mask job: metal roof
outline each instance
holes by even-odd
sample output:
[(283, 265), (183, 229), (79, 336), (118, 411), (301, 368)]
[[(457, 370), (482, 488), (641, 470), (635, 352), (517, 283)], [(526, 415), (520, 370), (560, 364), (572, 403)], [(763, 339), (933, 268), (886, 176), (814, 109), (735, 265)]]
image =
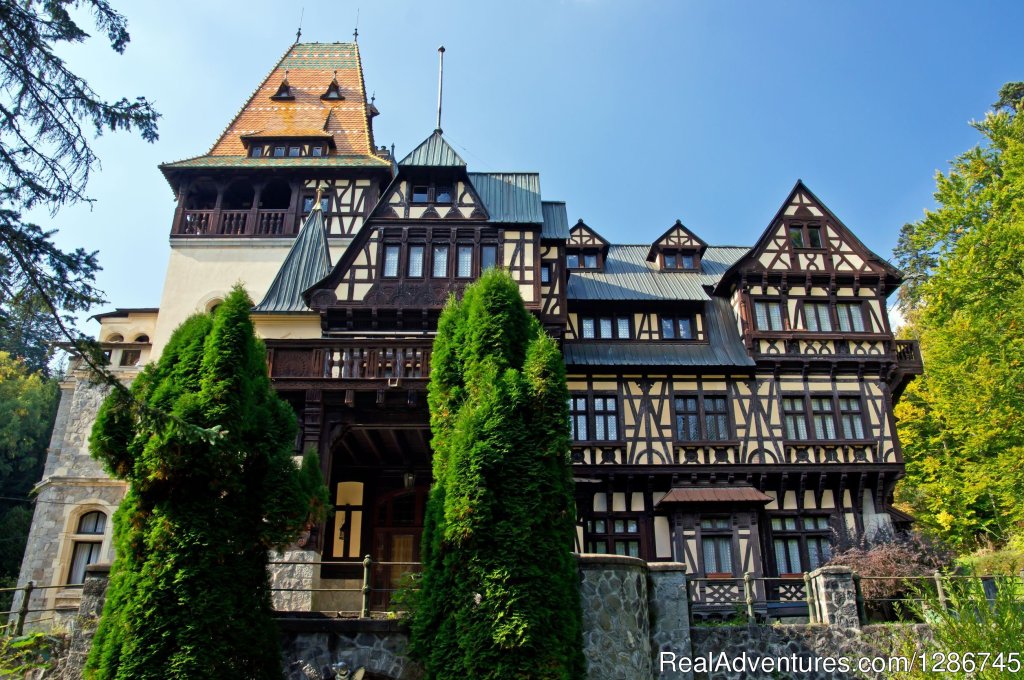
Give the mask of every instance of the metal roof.
[(659, 501), (657, 505), (670, 503), (739, 502), (751, 502), (765, 504), (773, 500), (770, 496), (750, 486), (739, 485), (741, 486), (713, 486), (678, 487), (670, 489), (666, 496)]
[(610, 342), (597, 340), (567, 341), (563, 344), (563, 355), (567, 366), (735, 366), (750, 367), (756, 364), (748, 354), (740, 336), (733, 313), (727, 299), (715, 298), (704, 303), (703, 309), (707, 339), (707, 343), (692, 343), (668, 341), (628, 342)]
[(253, 308), (254, 312), (274, 313), (285, 312), (303, 312), (310, 311), (303, 299), (302, 293), (324, 278), (331, 270), (331, 265), (326, 231), (321, 210), (318, 203), (306, 219), (275, 277), (262, 301)]
[(569, 237), (569, 231), (566, 207), (565, 202), (542, 201), (543, 224), (542, 227), (541, 237), (545, 239), (552, 239), (567, 240)]
[(680, 300), (703, 301), (710, 299), (703, 286), (714, 286), (732, 264), (749, 251), (747, 247), (721, 246), (709, 246), (701, 258), (702, 272), (680, 271), (661, 271), (657, 264), (646, 260), (650, 245), (611, 245), (608, 250), (602, 271), (571, 270), (568, 281), (567, 296), (569, 300)]
[(491, 222), (530, 224), (543, 224), (544, 220), (540, 189), (539, 173), (520, 173), (510, 172), (474, 173), (470, 172), (468, 176), (486, 208)]
[(444, 139), (439, 129), (435, 130), (429, 137), (399, 162), (399, 166), (406, 167), (414, 166), (431, 167), (465, 167), (466, 163)]

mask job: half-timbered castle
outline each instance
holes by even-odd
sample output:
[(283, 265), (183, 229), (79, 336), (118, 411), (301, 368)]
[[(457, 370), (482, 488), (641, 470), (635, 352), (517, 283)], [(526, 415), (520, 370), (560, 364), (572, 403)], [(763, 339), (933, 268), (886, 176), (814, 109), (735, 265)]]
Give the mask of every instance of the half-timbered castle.
[[(112, 366), (130, 380), (140, 365), (158, 356), (173, 329), (192, 313), (212, 310), (239, 279), (256, 301), (252, 316), (267, 345), (269, 370), (277, 390), (293, 405), (302, 429), (295, 450), (318, 449), (335, 505), (324, 527), (304, 547), (326, 563), (316, 574), (322, 587), (360, 577), (362, 556), (400, 562), (417, 560), (431, 461), (426, 393), (433, 335), (442, 305), (489, 267), (504, 267), (518, 283), (526, 305), (561, 343), (569, 377), (578, 523), (575, 550), (683, 562), (694, 576), (781, 575), (809, 571), (827, 560), (836, 537), (870, 535), (910, 520), (891, 507), (893, 487), (904, 468), (893, 420), (893, 404), (921, 364), (915, 344), (893, 339), (885, 303), (902, 274), (868, 248), (799, 180), (774, 212), (767, 207), (762, 237), (749, 247), (713, 245), (682, 223), (648, 226), (645, 243), (613, 244), (601, 234), (600, 215), (570, 224), (565, 204), (543, 195), (538, 174), (474, 172), (437, 130), (400, 159), (377, 147), (373, 137), (374, 103), (367, 100), (357, 44), (293, 44), (206, 153), (159, 167), (178, 201), (169, 225), (171, 252), (160, 308), (119, 310), (97, 316)], [(80, 584), (87, 564), (112, 558), (110, 517), (124, 490), (87, 455), (87, 436), (101, 396), (80, 374), (67, 379), (20, 580), (55, 586)], [(77, 590), (54, 588), (39, 595), (41, 605), (73, 606)], [(314, 609), (341, 608), (325, 594), (313, 598)]]

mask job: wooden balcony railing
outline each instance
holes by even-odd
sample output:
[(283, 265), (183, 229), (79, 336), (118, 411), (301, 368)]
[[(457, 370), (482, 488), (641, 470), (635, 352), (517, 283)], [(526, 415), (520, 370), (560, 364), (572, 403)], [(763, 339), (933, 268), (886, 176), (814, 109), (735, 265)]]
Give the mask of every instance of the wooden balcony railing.
[(425, 380), (429, 378), (431, 346), (421, 341), (406, 341), (394, 340), (378, 343), (367, 341), (334, 341), (330, 345), (293, 347), (289, 346), (268, 346), (268, 361), (271, 378), (297, 378), (365, 381), (379, 381), (397, 384), (406, 380)]
[(896, 340), (895, 345), (897, 362), (909, 368), (923, 368), (923, 363), (919, 343), (913, 340)]
[(174, 232), (177, 235), (218, 236), (289, 236), (297, 233), (297, 216), (294, 212), (286, 210), (215, 210), (183, 210)]

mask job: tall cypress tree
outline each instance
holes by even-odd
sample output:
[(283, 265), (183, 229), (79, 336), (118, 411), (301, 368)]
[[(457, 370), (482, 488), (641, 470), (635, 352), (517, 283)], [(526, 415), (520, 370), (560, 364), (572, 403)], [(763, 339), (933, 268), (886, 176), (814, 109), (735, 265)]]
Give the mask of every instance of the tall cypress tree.
[(214, 313), (192, 316), (175, 331), (157, 363), (149, 365), (132, 385), (133, 400), (115, 391), (102, 406), (90, 440), (93, 455), (104, 462), (111, 474), (129, 482), (128, 492), (114, 518), (117, 557), (112, 568), (108, 597), (87, 665), (86, 677), (98, 680), (119, 679), (280, 678), (282, 674), (278, 633), (272, 619), (267, 567), (267, 550), (288, 543), (301, 529), (315, 503), (326, 493), (322, 486), (312, 489), (291, 459), (297, 425), (291, 408), (274, 393), (267, 376), (264, 345), (255, 336), (248, 312), (252, 303), (238, 286)]
[(428, 399), (431, 413), (434, 483), (429, 499), (422, 545), (424, 573), (413, 616), (411, 653), (424, 664), (428, 678), (519, 678), (568, 680), (583, 677), (582, 633), (577, 570), (570, 551), (574, 530), (573, 487), (569, 457), (568, 398), (563, 361), (557, 346), (525, 308), (515, 282), (504, 272), (490, 271), (467, 289), (462, 301), (451, 300), (442, 314), (434, 347)]

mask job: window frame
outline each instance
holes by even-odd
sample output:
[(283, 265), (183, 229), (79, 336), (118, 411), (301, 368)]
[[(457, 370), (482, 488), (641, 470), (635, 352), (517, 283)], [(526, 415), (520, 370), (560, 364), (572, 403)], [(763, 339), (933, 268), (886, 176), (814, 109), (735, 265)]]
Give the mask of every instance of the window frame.
[[(426, 244), (422, 243), (412, 243), (406, 245), (406, 267), (405, 265), (406, 278), (413, 279), (422, 279), (425, 277), (426, 259)], [(413, 259), (412, 252), (415, 249), (419, 249), (420, 253), (419, 264), (419, 273), (413, 273), (412, 268)]]
[[(447, 243), (433, 243), (430, 248), (431, 258), (430, 270), (431, 272), (431, 278), (437, 279), (450, 278), (451, 266), (451, 244)], [(437, 267), (438, 261), (437, 256), (440, 250), (444, 252), (444, 271), (440, 274)]]
[[(68, 537), (70, 543), (67, 555), (67, 567), (65, 571), (63, 585), (68, 586), (79, 586), (84, 583), (86, 570), (89, 565), (99, 563), (103, 557), (103, 550), (106, 539), (106, 530), (110, 523), (110, 514), (102, 509), (94, 507), (85, 507), (77, 516), (73, 516), (74, 528)], [(83, 522), (92, 515), (97, 515), (103, 518), (103, 525), (98, 530), (83, 531)], [(76, 559), (81, 549), (88, 551), (84, 561), (81, 565), (81, 574), (76, 574)], [(81, 580), (74, 580), (80, 576)]]
[[(402, 260), (402, 246), (398, 243), (382, 243), (381, 272), (381, 279), (396, 279), (400, 277)], [(389, 273), (389, 254), (394, 252), (394, 268), (393, 273)]]
[[(687, 391), (674, 392), (672, 396), (673, 436), (676, 445), (684, 446), (707, 445), (720, 445), (737, 441), (732, 413), (732, 402), (728, 392), (717, 390), (705, 392), (701, 387), (697, 392)], [(716, 439), (710, 439), (707, 425), (709, 412), (705, 405), (708, 399), (724, 399), (724, 412), (712, 411), (710, 415), (725, 416), (725, 428), (724, 437)], [(696, 417), (698, 439), (685, 439), (680, 436), (680, 430), (681, 418), (688, 416)], [(696, 411), (680, 410), (678, 402), (693, 398), (696, 402)]]
[[(710, 513), (700, 515), (697, 522), (700, 532), (700, 563), (703, 574), (707, 578), (732, 578), (736, 576), (736, 554), (734, 550), (733, 541), (734, 534), (732, 516)], [(730, 571), (710, 571), (707, 561), (707, 555), (706, 543), (716, 546), (724, 545), (727, 549)], [(721, 555), (719, 551), (713, 548), (715, 567), (722, 568)], [(714, 522), (724, 522), (724, 526), (715, 526)], [(705, 526), (705, 522), (709, 522), (710, 526)]]
[[(584, 548), (587, 553), (630, 556), (643, 558), (644, 552), (644, 543), (645, 527), (643, 513), (607, 511), (589, 516), (584, 523)], [(625, 552), (618, 552), (619, 545), (626, 545)], [(629, 548), (635, 544), (636, 554), (632, 553)], [(596, 549), (599, 544), (603, 544), (604, 550)], [(623, 530), (617, 530), (620, 522)]]
[[(803, 300), (801, 306), (801, 314), (803, 318), (803, 322), (804, 330), (816, 333), (834, 333), (835, 325), (833, 322), (831, 304), (827, 301), (815, 298)], [(827, 324), (827, 328), (823, 327), (822, 320)], [(808, 312), (813, 310), (813, 316)], [(814, 320), (813, 327), (810, 319)]]
[[(772, 560), (776, 575), (780, 577), (794, 577), (818, 568), (831, 559), (832, 545), (831, 514), (811, 511), (797, 513), (783, 511), (770, 513), (767, 522), (770, 534)], [(784, 571), (779, 562), (778, 541), (787, 543), (786, 567), (793, 567), (790, 562), (789, 543), (796, 542), (799, 569)], [(785, 520), (792, 520), (792, 527), (784, 526)], [(815, 558), (811, 559), (811, 547), (813, 541)], [(827, 546), (825, 550), (821, 550), (822, 542)], [(778, 527), (777, 522), (784, 525)]]
[[(819, 221), (791, 221), (786, 223), (787, 239), (790, 244), (794, 249), (801, 250), (815, 250), (820, 251), (826, 249), (822, 231), (824, 225)], [(799, 232), (800, 243), (793, 238), (799, 234), (797, 234)], [(812, 241), (817, 241), (816, 245), (812, 245)], [(815, 235), (814, 239), (811, 238), (811, 234)]]
[[(488, 269), (500, 267), (498, 259), (499, 249), (497, 243), (482, 243), (480, 246), (480, 259), (479, 266), (481, 274)], [(485, 258), (484, 254), (486, 250), (493, 250), (493, 257), (492, 262), (489, 266), (485, 264)]]
[[(575, 247), (570, 251), (566, 251), (566, 265), (568, 269), (572, 269), (584, 271), (601, 271), (603, 268), (604, 260), (602, 252), (599, 248), (589, 247)], [(594, 266), (587, 266), (587, 258), (593, 257)], [(570, 264), (570, 258), (576, 258), (577, 265)]]
[[(606, 391), (570, 392), (570, 432), (573, 445), (606, 445), (623, 442), (624, 438), (621, 417), (621, 406), (619, 396), (616, 392)], [(614, 410), (603, 408), (599, 411), (597, 407), (597, 399), (610, 400), (614, 403)], [(579, 431), (578, 426), (580, 416), (585, 416), (585, 425), (586, 429), (585, 438), (578, 438)], [(605, 438), (597, 438), (598, 426), (598, 418), (603, 418)], [(610, 418), (614, 424), (614, 438), (607, 436), (609, 431), (608, 424)], [(582, 399), (585, 404), (585, 413), (577, 402)]]
[[(784, 393), (780, 396), (780, 411), (782, 415), (784, 439), (789, 442), (798, 442), (803, 445), (821, 443), (865, 442), (871, 440), (869, 423), (865, 419), (866, 414), (862, 395), (858, 393), (840, 392), (827, 393), (821, 392), (811, 392), (806, 394)], [(851, 438), (846, 436), (844, 417), (848, 416), (852, 418), (858, 416), (862, 436)], [(802, 438), (791, 436), (790, 417), (802, 417), (807, 437)], [(831, 421), (835, 437), (820, 437), (818, 419), (828, 417)], [(859, 412), (849, 409), (843, 410), (840, 400), (855, 400), (859, 408)], [(802, 404), (802, 409), (787, 408), (785, 400), (799, 400)], [(829, 406), (828, 410), (815, 407), (814, 400), (824, 400)]]
[(249, 157), (255, 158), (259, 158), (263, 157), (263, 145), (252, 145), (249, 149)]
[[(668, 249), (661, 252), (661, 268), (665, 271), (696, 271), (700, 268), (698, 252), (692, 249)], [(687, 258), (689, 258), (689, 265), (684, 264)]]
[[(663, 341), (684, 342), (690, 342), (699, 341), (697, 326), (697, 313), (687, 315), (683, 314), (674, 314), (670, 315), (658, 314), (658, 319), (659, 339)], [(688, 323), (691, 337), (684, 337), (681, 324), (684, 320)], [(670, 322), (674, 335), (671, 337), (665, 337), (665, 322)]]
[[(632, 324), (629, 315), (609, 315), (581, 314), (577, 315), (578, 323), (578, 339), (585, 340), (632, 340)], [(593, 334), (588, 336), (584, 331), (585, 325), (588, 321), (592, 323)], [(609, 322), (610, 333), (606, 336), (602, 330), (602, 322)], [(627, 334), (624, 338), (620, 332), (623, 320), (627, 325)]]
[[(843, 333), (870, 333), (874, 332), (870, 319), (870, 314), (865, 314), (864, 307), (864, 302), (861, 300), (837, 300), (835, 305), (839, 331)], [(851, 313), (853, 309), (857, 309), (860, 319), (861, 330), (856, 330), (853, 317)], [(850, 325), (848, 329), (843, 329), (844, 321)]]
[[(455, 248), (455, 253), (454, 272), (455, 278), (466, 279), (473, 278), (474, 270), (474, 266), (476, 263), (476, 257), (475, 253), (476, 249), (473, 244), (467, 243), (456, 243)], [(464, 252), (468, 252), (469, 258), (467, 270), (463, 273), (461, 256)]]
[[(770, 298), (762, 298), (753, 300), (753, 324), (755, 329), (760, 332), (786, 332), (789, 328), (787, 311), (783, 299), (776, 297)], [(778, 313), (779, 327), (775, 328), (771, 327), (773, 317), (770, 311), (773, 307), (778, 307)], [(769, 327), (762, 327), (759, 306), (765, 306), (765, 317)]]

